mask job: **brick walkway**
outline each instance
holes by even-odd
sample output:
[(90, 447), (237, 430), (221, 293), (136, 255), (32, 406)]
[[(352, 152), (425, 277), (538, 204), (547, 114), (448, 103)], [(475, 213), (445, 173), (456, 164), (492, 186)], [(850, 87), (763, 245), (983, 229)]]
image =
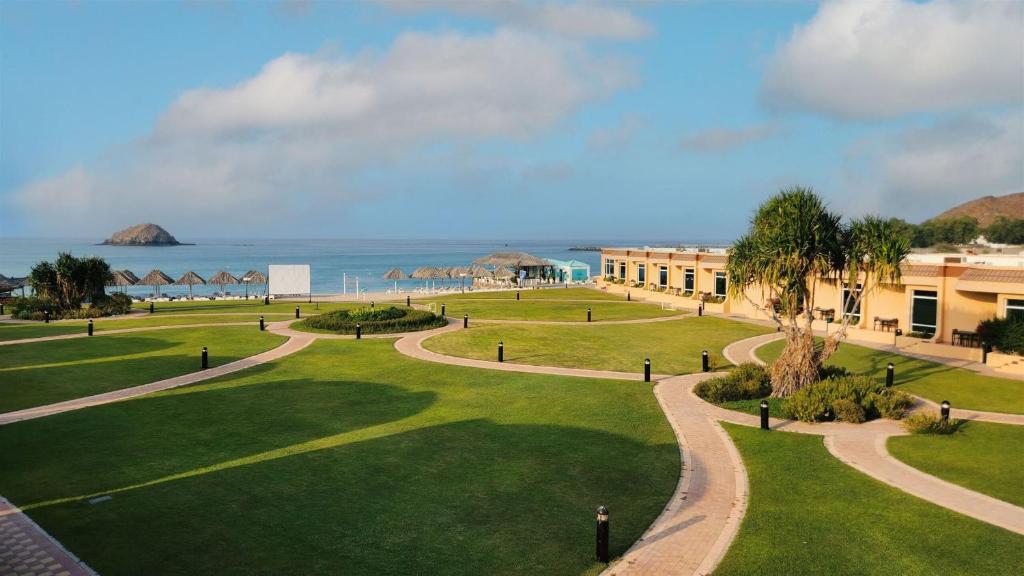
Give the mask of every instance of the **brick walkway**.
[(64, 548), (17, 508), (0, 497), (0, 576), (95, 576), (94, 572)]

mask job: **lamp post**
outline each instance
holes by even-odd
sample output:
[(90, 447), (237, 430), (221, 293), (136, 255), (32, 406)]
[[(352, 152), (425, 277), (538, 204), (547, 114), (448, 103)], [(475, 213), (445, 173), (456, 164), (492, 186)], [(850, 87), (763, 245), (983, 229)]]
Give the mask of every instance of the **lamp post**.
[(942, 422), (948, 422), (950, 415), (950, 408), (951, 404), (948, 400), (944, 400), (941, 404), (940, 409), (940, 414)]
[(608, 508), (604, 506), (600, 506), (597, 510), (596, 521), (596, 561), (606, 564), (609, 562), (609, 513)]

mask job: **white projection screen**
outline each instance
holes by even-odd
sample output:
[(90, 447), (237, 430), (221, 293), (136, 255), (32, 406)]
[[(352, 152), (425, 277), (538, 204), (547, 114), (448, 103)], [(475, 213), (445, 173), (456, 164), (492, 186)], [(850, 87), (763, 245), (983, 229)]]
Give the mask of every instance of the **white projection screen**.
[(276, 296), (284, 296), (307, 295), (311, 293), (311, 284), (310, 267), (307, 263), (302, 265), (269, 265), (269, 294)]

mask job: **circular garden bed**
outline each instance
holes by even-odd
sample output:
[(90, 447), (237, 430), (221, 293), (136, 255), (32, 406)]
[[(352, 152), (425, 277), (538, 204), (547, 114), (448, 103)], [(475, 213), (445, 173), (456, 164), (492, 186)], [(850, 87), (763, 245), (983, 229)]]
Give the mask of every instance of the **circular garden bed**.
[(411, 308), (390, 306), (386, 308), (362, 308), (350, 310), (340, 310), (311, 317), (294, 324), (293, 328), (307, 331), (340, 334), (356, 334), (356, 324), (360, 324), (361, 334), (388, 334), (426, 330), (441, 327), (447, 323), (445, 319), (431, 312)]

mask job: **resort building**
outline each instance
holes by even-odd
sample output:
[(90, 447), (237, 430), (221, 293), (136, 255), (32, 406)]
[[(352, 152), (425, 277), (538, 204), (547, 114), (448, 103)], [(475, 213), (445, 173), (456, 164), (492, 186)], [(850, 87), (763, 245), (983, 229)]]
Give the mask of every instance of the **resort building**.
[[(902, 285), (884, 286), (865, 296), (857, 308), (843, 305), (853, 290), (861, 289), (835, 279), (819, 283), (814, 313), (819, 328), (825, 330), (844, 315), (852, 316), (850, 338), (900, 344), (900, 339), (973, 348), (982, 346), (976, 330), (980, 322), (995, 317), (1024, 316), (1024, 257), (1017, 255), (912, 254), (902, 268)], [(645, 299), (672, 303), (681, 307), (697, 308), (702, 301), (706, 311), (760, 318), (768, 317), (751, 303), (763, 305), (769, 296), (756, 288), (749, 289), (742, 297), (729, 296), (726, 271), (727, 253), (725, 248), (685, 249), (643, 247), (639, 248), (603, 248), (602, 253), (602, 272), (598, 282), (604, 289), (623, 292), (640, 290)]]
[(576, 260), (567, 260), (547, 259), (553, 268), (553, 278), (556, 283), (581, 283), (589, 281), (591, 274), (591, 268), (589, 264)]

